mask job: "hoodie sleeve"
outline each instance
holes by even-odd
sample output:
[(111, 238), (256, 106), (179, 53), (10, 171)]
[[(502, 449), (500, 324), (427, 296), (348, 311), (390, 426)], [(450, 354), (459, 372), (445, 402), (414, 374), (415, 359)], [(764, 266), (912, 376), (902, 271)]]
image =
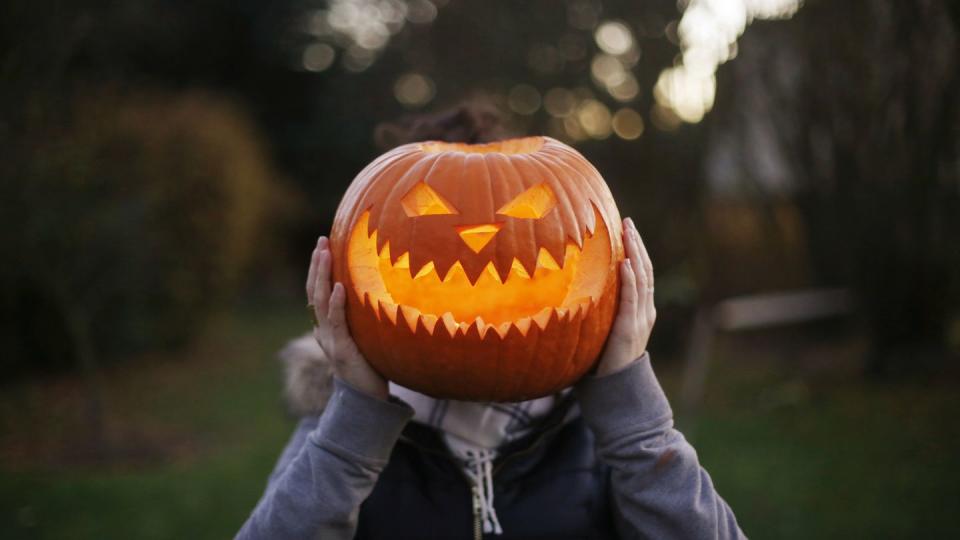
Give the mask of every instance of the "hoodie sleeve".
[(695, 450), (673, 426), (672, 411), (651, 367), (648, 354), (617, 372), (600, 377), (585, 377), (575, 389), (585, 419), (595, 436), (598, 455), (611, 469), (611, 487), (618, 530), (621, 538), (695, 539), (703, 538), (732, 539), (745, 538), (731, 509), (715, 490), (709, 475), (700, 465)]
[(301, 450), (306, 442), (308, 436), (316, 427), (319, 421), (319, 416), (308, 416), (303, 418), (299, 421), (293, 434), (281, 454), (275, 466), (268, 479), (267, 488), (268, 493), (274, 487), (277, 479), (281, 476), (288, 466)]
[(299, 539), (304, 538), (349, 539), (354, 537), (360, 505), (370, 494), (404, 426), (413, 415), (412, 409), (401, 402), (383, 401), (367, 395), (337, 379), (327, 407), (318, 420), (304, 419), (299, 425), (270, 478), (266, 491), (236, 537), (240, 539)]

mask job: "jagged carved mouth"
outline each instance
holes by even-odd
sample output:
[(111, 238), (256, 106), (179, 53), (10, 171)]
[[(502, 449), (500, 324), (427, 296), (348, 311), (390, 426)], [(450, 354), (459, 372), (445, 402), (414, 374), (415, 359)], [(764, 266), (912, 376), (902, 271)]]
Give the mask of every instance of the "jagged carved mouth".
[(383, 312), (395, 326), (401, 318), (415, 332), (419, 322), (432, 336), (439, 324), (452, 336), (465, 333), (475, 325), (481, 338), (490, 330), (504, 338), (513, 326), (525, 336), (533, 323), (543, 329), (553, 320), (565, 320), (579, 313), (582, 318), (592, 309), (607, 285), (611, 255), (609, 232), (596, 209), (595, 231), (584, 231), (582, 246), (567, 242), (563, 260), (557, 261), (544, 249), (540, 247), (534, 268), (524, 267), (516, 257), (507, 275), (500, 275), (492, 261), (472, 281), (458, 261), (442, 277), (430, 261), (418, 268), (410, 268), (409, 254), (390, 254), (389, 240), (377, 251), (377, 230), (368, 232), (369, 212), (365, 212), (357, 221), (351, 233), (348, 249), (348, 265), (353, 291), (362, 304), (369, 304), (379, 318)]

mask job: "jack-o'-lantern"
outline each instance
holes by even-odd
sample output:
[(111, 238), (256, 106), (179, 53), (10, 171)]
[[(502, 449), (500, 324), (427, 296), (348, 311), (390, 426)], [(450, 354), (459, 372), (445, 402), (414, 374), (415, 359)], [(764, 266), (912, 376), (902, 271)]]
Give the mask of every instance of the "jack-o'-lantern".
[(346, 287), (348, 325), (360, 350), (374, 368), (389, 380), (435, 397), (477, 401), (518, 401), (547, 395), (573, 383), (593, 366), (606, 340), (617, 303), (619, 262), (623, 259), (622, 228), (617, 207), (601, 175), (579, 152), (548, 137), (532, 137), (476, 145), (436, 142), (406, 144), (379, 157), (355, 178), (338, 208), (331, 235), (335, 279)]

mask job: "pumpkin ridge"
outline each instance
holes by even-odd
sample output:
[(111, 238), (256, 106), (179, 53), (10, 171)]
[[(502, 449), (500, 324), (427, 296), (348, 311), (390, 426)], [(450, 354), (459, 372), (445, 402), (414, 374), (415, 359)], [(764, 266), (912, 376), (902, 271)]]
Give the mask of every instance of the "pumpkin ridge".
[[(598, 202), (600, 198), (591, 184), (589, 179), (575, 167), (569, 167), (570, 170), (574, 171), (580, 179), (576, 186), (578, 193), (571, 194), (567, 191), (567, 187), (564, 183), (563, 188), (564, 193), (567, 197), (576, 196), (587, 201), (589, 206)], [(543, 151), (542, 155), (533, 156), (533, 159), (545, 170), (549, 172), (554, 178), (559, 180), (560, 176), (557, 171), (558, 166), (562, 171), (563, 164), (556, 161), (551, 154)], [(583, 221), (585, 225), (585, 229), (592, 234), (596, 227), (595, 214), (594, 212), (587, 211)]]
[[(423, 161), (423, 157), (413, 154), (406, 154), (394, 161), (383, 163), (380, 168), (366, 168), (356, 177), (363, 179), (361, 189), (354, 195), (359, 203), (356, 208), (363, 208), (370, 213), (370, 222), (374, 228), (379, 228), (382, 209), (368, 199), (379, 199), (384, 196), (388, 196), (393, 187), (383, 187), (375, 180), (392, 175), (396, 175), (393, 185), (402, 184), (404, 179), (416, 165)], [(400, 147), (392, 151), (400, 153), (404, 147)], [(353, 219), (360, 215), (356, 214)], [(345, 196), (352, 194), (348, 192)]]
[[(508, 167), (513, 171), (513, 175), (507, 175), (507, 178), (513, 178), (514, 180), (511, 191), (518, 193), (522, 192), (531, 187), (526, 185), (525, 180), (527, 176), (520, 168), (520, 164), (527, 164), (530, 158), (530, 155), (521, 155), (514, 159), (505, 160)], [(536, 254), (531, 254), (529, 249), (523, 249), (516, 240), (521, 238), (518, 234), (515, 239), (514, 252), (514, 256), (518, 259), (525, 269), (530, 275), (534, 274), (536, 267)], [(532, 220), (520, 220), (519, 223), (523, 225), (524, 239), (532, 239), (535, 247), (537, 244), (536, 226)], [(514, 221), (514, 227), (518, 227), (516, 219)]]
[[(401, 203), (403, 197), (418, 181), (414, 173), (417, 169), (417, 165), (425, 163), (429, 158), (421, 155), (402, 175), (392, 186), (381, 200)], [(413, 220), (412, 229), (406, 239), (401, 235), (394, 243), (400, 247), (399, 251), (410, 252), (409, 246), (415, 237), (417, 220)], [(431, 161), (428, 166), (424, 166), (426, 170), (419, 180), (428, 185), (427, 181), (431, 176), (440, 162), (441, 156), (438, 156)], [(382, 223), (383, 211), (382, 207), (379, 217), (375, 223), (377, 230), (383, 229), (386, 224)], [(385, 236), (380, 241), (385, 241), (389, 240)], [(403, 194), (398, 194), (402, 187)], [(373, 222), (373, 215), (371, 215), (371, 222)]]
[[(498, 199), (507, 200), (512, 192), (513, 184), (511, 174), (507, 169), (508, 157), (501, 154), (489, 154), (484, 156), (491, 177), (497, 177), (499, 181), (491, 184), (490, 194), (496, 204)], [(516, 259), (517, 247), (517, 238), (509, 233), (501, 234), (495, 242), (493, 258), (495, 267), (502, 283), (506, 281)]]
[[(566, 203), (575, 217), (580, 222), (578, 209), (574, 207), (570, 200), (571, 195), (579, 196), (578, 198), (586, 200), (588, 204), (594, 201), (593, 193), (587, 193), (583, 190), (582, 185), (587, 180), (580, 174), (580, 182), (577, 183), (576, 187), (579, 193), (572, 194), (567, 191), (567, 185), (561, 182), (556, 170), (542, 161), (538, 156), (531, 156), (539, 169), (546, 171), (553, 179), (556, 183), (562, 187), (560, 195), (555, 192), (555, 196), (559, 198), (562, 194)], [(570, 231), (567, 236), (582, 249), (583, 235), (579, 230), (577, 236), (573, 237), (569, 237), (574, 231)], [(585, 217), (583, 221), (585, 225), (584, 229), (592, 234), (594, 229), (590, 225), (589, 217)], [(591, 212), (584, 213), (589, 216)]]

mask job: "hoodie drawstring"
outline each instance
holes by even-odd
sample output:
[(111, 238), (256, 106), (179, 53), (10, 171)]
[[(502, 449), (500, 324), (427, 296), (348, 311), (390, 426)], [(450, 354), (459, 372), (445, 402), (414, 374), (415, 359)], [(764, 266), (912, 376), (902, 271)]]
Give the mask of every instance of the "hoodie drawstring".
[(480, 513), (484, 533), (491, 533), (499, 535), (503, 532), (499, 522), (493, 505), (494, 499), (492, 471), (492, 462), (496, 455), (495, 451), (481, 449), (467, 451), (468, 462), (465, 471), (473, 483), (473, 490)]

